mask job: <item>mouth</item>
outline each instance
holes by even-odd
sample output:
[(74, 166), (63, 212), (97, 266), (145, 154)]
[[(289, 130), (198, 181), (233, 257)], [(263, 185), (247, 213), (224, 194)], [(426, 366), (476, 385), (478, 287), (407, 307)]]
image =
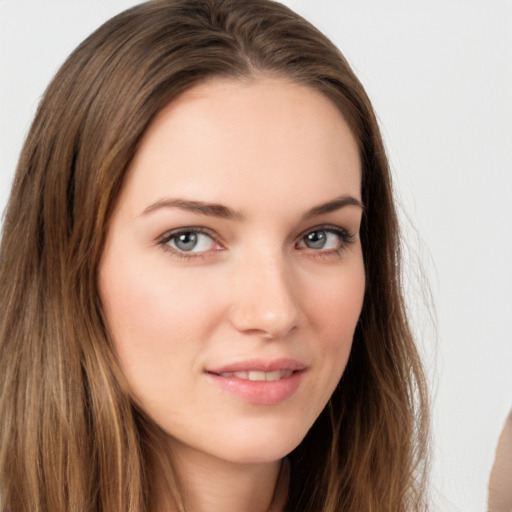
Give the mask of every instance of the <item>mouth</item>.
[(272, 360), (258, 359), (252, 359), (233, 363), (217, 367), (207, 368), (207, 373), (231, 377), (235, 376), (238, 378), (252, 380), (278, 380), (290, 375), (294, 372), (306, 369), (306, 365), (300, 361), (290, 358), (281, 358)]
[(253, 381), (277, 381), (290, 376), (293, 372), (293, 370), (277, 370), (269, 372), (261, 371), (250, 371), (228, 372), (223, 372), (217, 375), (221, 377), (233, 377), (239, 379)]
[(287, 359), (281, 359), (272, 361), (254, 360), (237, 363), (222, 367), (209, 369), (205, 371), (210, 381), (223, 391), (236, 398), (252, 404), (269, 405), (276, 405), (292, 397), (299, 388), (302, 381), (302, 377), (308, 367), (297, 360)]

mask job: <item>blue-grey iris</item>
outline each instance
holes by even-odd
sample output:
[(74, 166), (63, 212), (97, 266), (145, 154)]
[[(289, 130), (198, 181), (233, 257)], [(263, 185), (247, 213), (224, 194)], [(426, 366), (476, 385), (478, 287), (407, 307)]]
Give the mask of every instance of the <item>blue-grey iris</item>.
[(183, 233), (175, 237), (174, 242), (175, 246), (179, 249), (183, 251), (190, 251), (194, 249), (197, 244), (198, 240), (197, 234), (192, 232)]
[(322, 249), (325, 245), (327, 241), (327, 233), (324, 231), (314, 231), (304, 236), (304, 242), (307, 247), (313, 249)]

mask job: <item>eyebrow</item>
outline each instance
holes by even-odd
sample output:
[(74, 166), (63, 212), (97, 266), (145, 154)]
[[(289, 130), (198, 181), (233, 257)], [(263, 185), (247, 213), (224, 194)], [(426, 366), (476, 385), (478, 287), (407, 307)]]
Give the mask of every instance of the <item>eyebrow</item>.
[[(232, 220), (244, 220), (244, 215), (240, 212), (236, 211), (226, 206), (221, 204), (190, 200), (178, 198), (164, 198), (152, 204), (145, 209), (141, 214), (145, 215), (161, 208), (177, 208), (199, 214), (209, 216)], [(303, 215), (303, 219), (306, 220), (338, 210), (347, 206), (355, 206), (364, 210), (365, 208), (362, 202), (353, 196), (347, 195), (343, 195), (332, 200), (314, 207), (309, 210)]]
[(220, 204), (189, 200), (177, 198), (164, 198), (150, 205), (143, 211), (143, 215), (147, 214), (159, 208), (177, 208), (199, 214), (233, 220), (243, 220), (243, 215), (226, 206)]
[(344, 207), (349, 206), (355, 206), (360, 208), (364, 211), (365, 207), (361, 201), (354, 197), (349, 195), (344, 195), (330, 201), (314, 207), (305, 213), (303, 219), (309, 219), (338, 210)]

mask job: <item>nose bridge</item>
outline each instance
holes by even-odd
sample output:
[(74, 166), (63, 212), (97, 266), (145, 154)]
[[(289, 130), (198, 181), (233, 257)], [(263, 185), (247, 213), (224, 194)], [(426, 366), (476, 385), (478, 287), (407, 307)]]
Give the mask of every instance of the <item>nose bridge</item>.
[(284, 255), (279, 251), (274, 252), (256, 253), (240, 261), (233, 284), (236, 290), (232, 312), (232, 323), (239, 331), (259, 333), (265, 337), (270, 338), (284, 336), (295, 327), (298, 317), (298, 309), (290, 267), (287, 263)]

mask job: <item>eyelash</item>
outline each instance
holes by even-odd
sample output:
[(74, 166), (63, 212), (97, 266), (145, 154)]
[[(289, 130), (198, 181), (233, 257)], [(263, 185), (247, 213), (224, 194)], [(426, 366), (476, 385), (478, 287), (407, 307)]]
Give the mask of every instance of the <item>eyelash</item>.
[[(324, 258), (335, 257), (339, 257), (341, 254), (348, 246), (356, 241), (356, 235), (350, 233), (345, 229), (331, 225), (320, 225), (309, 229), (305, 232), (301, 234), (295, 245), (298, 250), (308, 251), (310, 257), (318, 258), (319, 257)], [(329, 234), (333, 234), (339, 237), (339, 247), (335, 249), (317, 250), (306, 247), (301, 248), (297, 247), (299, 243), (303, 242), (307, 236), (313, 233), (317, 233), (319, 232), (324, 232)]]
[(166, 253), (167, 252), (176, 257), (188, 260), (197, 259), (204, 259), (207, 255), (209, 251), (197, 252), (189, 252), (176, 249), (170, 246), (169, 243), (173, 240), (184, 234), (202, 234), (211, 238), (214, 243), (220, 246), (224, 245), (218, 241), (218, 236), (216, 236), (214, 232), (204, 228), (191, 226), (191, 227), (180, 228), (167, 233), (162, 236), (158, 242), (158, 243)]
[[(355, 243), (356, 236), (344, 229), (336, 226), (328, 225), (319, 225), (311, 228), (301, 234), (293, 246), (298, 250), (303, 251), (307, 251), (312, 258), (340, 256), (349, 244)], [(183, 251), (172, 247), (168, 244), (173, 240), (184, 234), (202, 234), (211, 238), (214, 244), (223, 247), (223, 243), (218, 240), (219, 237), (213, 232), (202, 227), (196, 227), (192, 226), (174, 230), (165, 234), (159, 239), (158, 244), (165, 252), (169, 252), (176, 257), (188, 260), (205, 259), (210, 251), (191, 252)], [(323, 232), (336, 235), (340, 240), (340, 247), (328, 250), (317, 250), (306, 247), (297, 247), (309, 235), (316, 232)]]

